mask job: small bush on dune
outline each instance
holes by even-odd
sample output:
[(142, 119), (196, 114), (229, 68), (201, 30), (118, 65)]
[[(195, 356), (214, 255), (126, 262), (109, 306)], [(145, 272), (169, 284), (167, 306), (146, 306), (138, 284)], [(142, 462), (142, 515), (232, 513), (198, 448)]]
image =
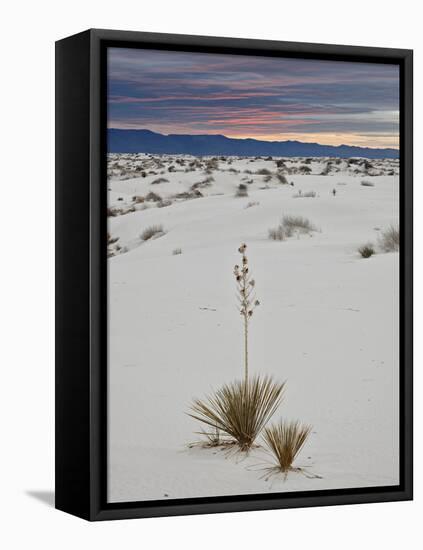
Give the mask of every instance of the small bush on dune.
[(205, 400), (196, 399), (191, 407), (190, 416), (214, 429), (222, 432), (236, 442), (241, 451), (248, 451), (253, 445), (265, 425), (273, 415), (280, 404), (283, 396), (284, 383), (276, 383), (269, 377), (257, 376), (251, 379), (226, 384)]
[(269, 230), (268, 235), (269, 239), (274, 240), (282, 241), (293, 235), (296, 230), (299, 233), (311, 233), (312, 231), (316, 231), (316, 228), (307, 218), (299, 216), (285, 215), (278, 226)]
[(272, 172), (269, 170), (265, 168), (259, 170), (255, 173), (258, 175), (263, 175), (265, 176), (272, 175)]
[(310, 191), (303, 193), (301, 192), (303, 191), (299, 191), (297, 194), (293, 195), (293, 198), (315, 198), (316, 196), (316, 192), (314, 191)]
[(399, 226), (390, 225), (387, 229), (382, 232), (380, 236), (379, 243), (381, 247), (384, 252), (394, 252), (399, 251), (400, 239)]
[(157, 202), (162, 200), (162, 197), (156, 193), (152, 192), (150, 192), (146, 195), (145, 200), (148, 201), (152, 201)]
[(162, 234), (164, 234), (164, 230), (162, 225), (158, 225), (153, 225), (147, 228), (142, 232), (140, 236), (141, 240), (146, 241), (157, 235)]
[(268, 450), (276, 462), (275, 466), (268, 469), (269, 473), (283, 473), (286, 475), (290, 470), (295, 471), (300, 470), (293, 467), (294, 461), (304, 445), (311, 431), (312, 427), (307, 425), (303, 425), (298, 422), (284, 422), (282, 421), (277, 424), (264, 429), (263, 439)]
[(166, 207), (171, 205), (173, 204), (171, 200), (169, 199), (165, 199), (157, 202), (157, 207), (160, 208)]
[(361, 186), (370, 187), (374, 187), (375, 184), (372, 182), (366, 180), (362, 180), (364, 181), (361, 181)]
[(304, 164), (299, 167), (299, 173), (307, 175), (311, 173), (312, 171), (310, 167)]
[(245, 207), (245, 209), (260, 205), (260, 202), (256, 201), (251, 201), (250, 203), (249, 201)]
[(248, 189), (246, 184), (240, 183), (242, 184), (239, 184), (238, 188), (237, 188), (235, 196), (238, 197), (248, 197)]
[(316, 230), (316, 227), (311, 223), (309, 219), (301, 216), (285, 215), (282, 219), (282, 224), (286, 229), (288, 233), (292, 233), (295, 230), (305, 233), (311, 232)]
[(285, 231), (285, 230), (281, 224), (277, 228), (269, 229), (268, 233), (269, 239), (274, 240), (282, 241), (286, 239), (288, 236)]
[(359, 254), (364, 258), (368, 258), (375, 254), (375, 250), (372, 244), (370, 243), (369, 243), (359, 247), (358, 250)]
[(182, 254), (182, 249), (180, 248), (176, 248), (172, 251), (172, 255), (178, 255)]
[(284, 175), (280, 173), (276, 173), (276, 178), (278, 179), (279, 183), (284, 184), (288, 184), (288, 180), (286, 179), (285, 175)]
[(143, 196), (140, 196), (136, 195), (132, 197), (132, 200), (137, 204), (139, 204), (144, 203), (145, 199)]

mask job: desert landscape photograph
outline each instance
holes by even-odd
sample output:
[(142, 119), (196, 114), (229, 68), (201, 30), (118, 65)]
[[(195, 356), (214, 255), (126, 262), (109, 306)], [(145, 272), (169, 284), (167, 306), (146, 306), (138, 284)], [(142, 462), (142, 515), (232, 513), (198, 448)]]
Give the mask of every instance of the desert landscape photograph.
[(399, 72), (397, 65), (280, 57), (252, 56), (109, 47), (107, 65), (107, 208), (108, 320), (108, 418), (107, 495), (109, 503), (394, 486), (399, 484)]

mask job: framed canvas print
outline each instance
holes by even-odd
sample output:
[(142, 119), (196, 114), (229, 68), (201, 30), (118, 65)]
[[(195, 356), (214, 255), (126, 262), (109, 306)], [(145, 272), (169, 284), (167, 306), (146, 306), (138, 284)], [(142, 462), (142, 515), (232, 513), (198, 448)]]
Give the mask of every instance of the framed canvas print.
[(92, 520), (405, 500), (412, 499), (412, 51), (404, 50), (94, 30), (89, 30), (56, 43), (56, 508)]

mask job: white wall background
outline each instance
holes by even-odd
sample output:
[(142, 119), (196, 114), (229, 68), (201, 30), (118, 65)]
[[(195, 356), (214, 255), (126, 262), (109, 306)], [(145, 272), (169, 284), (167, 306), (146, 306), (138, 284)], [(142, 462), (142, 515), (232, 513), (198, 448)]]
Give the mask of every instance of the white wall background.
[[(415, 0), (357, 0), (348, 3), (332, 0), (291, 1), (259, 0), (255, 2), (220, 0), (205, 3), (194, 0), (165, 0), (145, 1), (115, 0), (31, 1), (5, 2), (2, 7), (0, 42), (0, 159), (1, 235), (0, 312), (2, 342), (0, 348), (0, 546), (8, 550), (18, 548), (48, 549), (103, 548), (201, 548), (286, 548), (338, 550), (381, 548), (416, 548), (421, 537), (423, 474), (421, 423), (423, 412), (420, 398), (422, 349), (418, 342), (422, 326), (420, 310), (416, 315), (416, 454), (416, 502), (142, 520), (90, 524), (56, 511), (44, 501), (52, 501), (54, 453), (54, 377), (54, 98), (54, 41), (90, 27), (300, 41), (411, 48), (415, 49), (415, 141), (416, 281), (422, 280), (421, 234), (422, 170), (420, 166), (422, 98), (422, 35), (419, 5)], [(422, 305), (421, 283), (416, 284), (416, 310)]]

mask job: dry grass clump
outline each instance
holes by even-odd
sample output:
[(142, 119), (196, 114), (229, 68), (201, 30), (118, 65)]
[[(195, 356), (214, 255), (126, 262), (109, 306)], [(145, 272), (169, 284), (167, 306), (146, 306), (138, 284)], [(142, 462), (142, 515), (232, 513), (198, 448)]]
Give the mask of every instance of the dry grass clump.
[(260, 202), (258, 201), (252, 201), (248, 202), (245, 206), (245, 209), (260, 205)]
[(359, 247), (358, 250), (359, 254), (364, 258), (368, 258), (375, 254), (375, 250), (373, 245), (372, 243), (368, 243)]
[(159, 236), (164, 234), (164, 230), (162, 225), (160, 224), (158, 225), (154, 225), (150, 226), (143, 231), (140, 236), (141, 240), (146, 241), (156, 236)]
[(182, 254), (182, 249), (180, 248), (176, 248), (172, 251), (172, 255), (178, 255)]
[(317, 194), (316, 193), (315, 191), (308, 191), (303, 193), (301, 190), (298, 193), (293, 195), (293, 198), (315, 198)]
[(256, 376), (252, 378), (224, 385), (212, 395), (203, 400), (198, 399), (194, 400), (191, 410), (190, 416), (199, 421), (221, 432), (235, 441), (241, 451), (248, 451), (252, 446), (266, 424), (276, 411), (282, 400), (285, 383), (275, 383), (271, 377), (264, 377)]
[(370, 187), (374, 187), (375, 185), (374, 183), (366, 180), (362, 180), (361, 182), (361, 186)]
[(278, 227), (274, 228), (268, 230), (268, 235), (269, 239), (273, 240), (282, 241), (286, 240), (288, 236), (283, 226), (280, 224)]
[(399, 251), (400, 244), (400, 240), (399, 225), (390, 225), (386, 230), (382, 231), (380, 236), (379, 241), (380, 246), (384, 252), (394, 252)]
[(301, 216), (285, 215), (282, 219), (279, 225), (275, 228), (269, 229), (268, 234), (269, 239), (274, 240), (282, 241), (292, 236), (294, 232), (306, 234), (316, 230), (316, 227), (306, 218)]
[(292, 234), (296, 230), (302, 233), (308, 233), (314, 231), (316, 231), (316, 227), (312, 224), (308, 218), (300, 216), (288, 215), (284, 215), (282, 219), (282, 224), (285, 228), (288, 234)]
[(279, 423), (264, 429), (263, 439), (268, 450), (271, 454), (275, 461), (275, 465), (268, 469), (269, 473), (283, 473), (286, 475), (290, 470), (295, 471), (300, 470), (293, 467), (293, 463), (304, 445), (311, 431), (312, 427), (308, 425), (302, 425), (297, 421), (289, 422), (280, 421)]

